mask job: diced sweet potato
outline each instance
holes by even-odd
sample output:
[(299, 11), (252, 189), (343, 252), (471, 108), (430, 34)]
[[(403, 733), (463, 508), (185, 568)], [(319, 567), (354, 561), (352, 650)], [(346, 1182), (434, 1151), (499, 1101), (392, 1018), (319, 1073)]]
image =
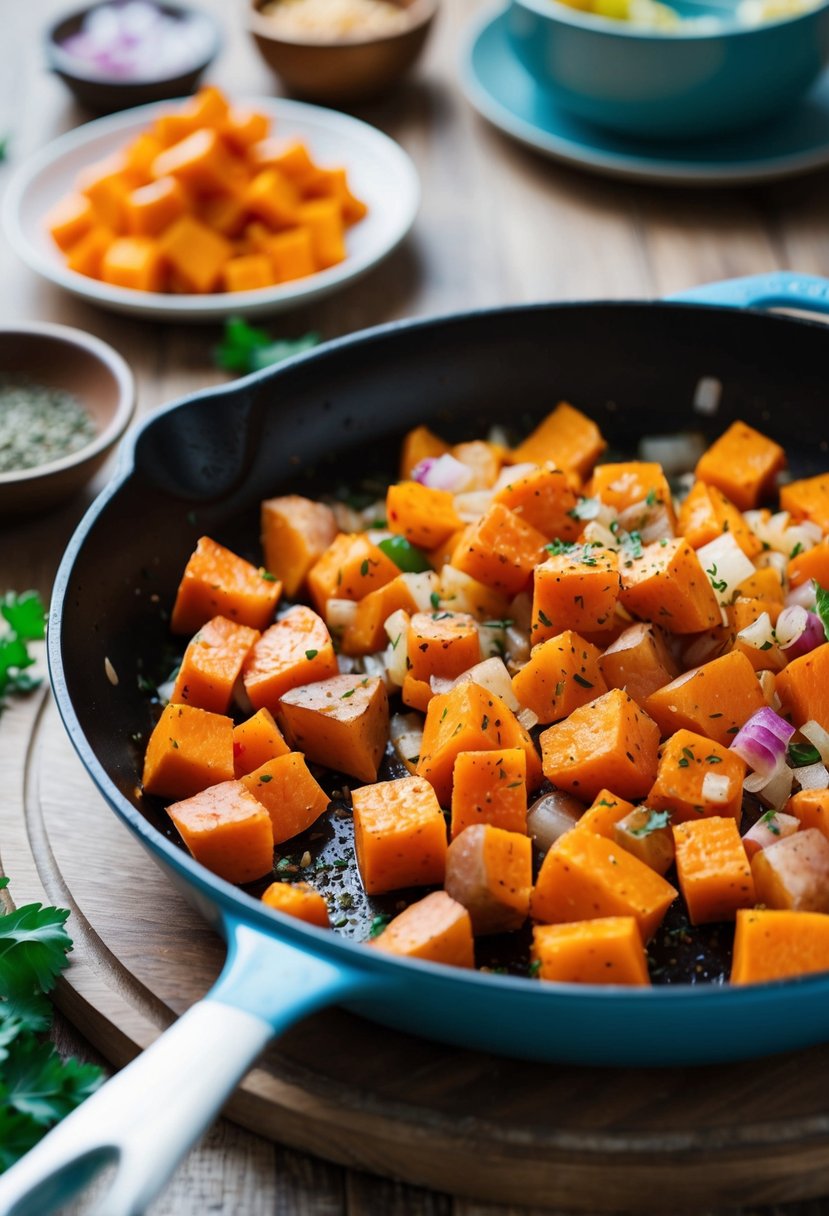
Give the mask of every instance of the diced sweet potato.
[(270, 817), (264, 807), (237, 780), (229, 780), (209, 787), (186, 799), (169, 805), (167, 810), (185, 844), (195, 859), (212, 872), (232, 883), (249, 883), (268, 873), (273, 866), (273, 840)]
[(451, 841), (446, 858), (445, 891), (469, 911), (475, 936), (519, 929), (528, 916), (532, 879), (532, 845), (528, 835), (504, 830), (486, 822), (466, 828)]
[(598, 660), (599, 669), (608, 688), (618, 688), (624, 690), (642, 706), (650, 694), (669, 683), (680, 674), (679, 666), (671, 653), (659, 628), (650, 623), (644, 622), (629, 626), (605, 650)]
[(411, 591), (410, 576), (400, 574), (390, 582), (364, 596), (358, 603), (353, 620), (346, 627), (341, 638), (341, 652), (348, 655), (364, 655), (374, 653), (384, 648), (387, 640), (384, 628), (385, 623), (391, 615), (401, 609), (409, 616), (417, 612), (417, 604)]
[(756, 853), (752, 859), (751, 867), (756, 889), (757, 902), (771, 908), (808, 912), (829, 912), (829, 841), (817, 828), (805, 828)]
[(481, 660), (481, 650), (478, 630), (475, 620), (468, 614), (443, 611), (436, 611), (429, 613), (416, 613), (411, 617), (407, 639), (408, 670), (412, 678), (428, 682), (431, 676), (447, 679), (454, 679)]
[(783, 587), (780, 574), (774, 567), (769, 566), (757, 569), (736, 587), (737, 596), (742, 596), (777, 602), (782, 605), (784, 598)]
[(634, 811), (634, 807), (632, 803), (613, 794), (610, 790), (603, 788), (597, 794), (593, 802), (578, 820), (576, 826), (578, 830), (589, 831), (605, 837), (610, 840), (614, 840), (614, 828), (616, 823)]
[[(796, 554), (788, 563), (787, 574), (790, 586), (795, 588), (813, 580), (823, 587), (829, 587), (829, 539), (825, 539), (812, 547)], [(782, 600), (782, 589), (779, 596)]]
[(45, 221), (46, 227), (55, 242), (63, 252), (67, 252), (91, 230), (96, 221), (96, 216), (92, 203), (88, 197), (79, 193), (74, 193), (63, 197), (48, 214)]
[(455, 508), (454, 495), (445, 490), (431, 488), (414, 481), (403, 481), (389, 486), (386, 499), (386, 514), (389, 530), (406, 538), (411, 544), (426, 549), (433, 549), (461, 527), (462, 523)]
[(179, 180), (172, 177), (162, 177), (132, 191), (125, 200), (126, 221), (129, 232), (135, 235), (155, 237), (172, 223), (186, 213), (191, 205), (190, 198)]
[(710, 582), (695, 552), (684, 538), (644, 545), (640, 557), (627, 556), (620, 563), (621, 584), (620, 601), (633, 616), (659, 624), (672, 633), (679, 634), (702, 632), (721, 623), (719, 604)]
[(234, 727), (233, 736), (234, 776), (238, 779), (257, 769), (269, 760), (289, 753), (290, 749), (282, 736), (270, 711), (264, 708), (259, 710), (252, 716)]
[(746, 764), (735, 752), (703, 735), (684, 729), (675, 732), (661, 747), (656, 779), (645, 801), (652, 809), (669, 811), (674, 824), (710, 816), (734, 818), (739, 825), (742, 806), (743, 784), (746, 773)]
[(276, 714), (281, 698), (289, 689), (337, 675), (339, 670), (330, 635), (323, 621), (313, 610), (298, 604), (266, 630), (253, 646), (243, 669), (244, 686), (252, 705), (256, 708), (266, 707)]
[(681, 505), (678, 517), (678, 531), (696, 551), (727, 531), (731, 533), (746, 556), (753, 559), (761, 552), (762, 544), (746, 522), (742, 512), (714, 485), (710, 485), (703, 481), (696, 481)]
[(266, 567), (282, 581), (286, 595), (293, 598), (301, 588), (309, 570), (335, 539), (338, 529), (333, 512), (326, 504), (316, 502), (298, 495), (288, 495), (264, 500), (261, 505), (261, 535)]
[(752, 909), (737, 911), (736, 926), (730, 982), (734, 984), (758, 983), (800, 975), (829, 970), (829, 916), (815, 912), (796, 912), (788, 910)]
[(519, 747), (525, 752), (527, 767), (526, 784), (529, 791), (537, 788), (541, 780), (541, 767), (536, 749), (528, 733), (500, 698), (472, 681), (460, 683), (449, 692), (432, 698), (428, 706), (417, 773), (433, 785), (441, 806), (450, 804), (454, 764), (459, 753), (467, 751), (498, 751), (510, 747)]
[(636, 919), (632, 916), (609, 916), (592, 920), (550, 925), (536, 925), (533, 930), (532, 961), (538, 965), (538, 975), (543, 980), (567, 983), (610, 984), (645, 986), (650, 984), (644, 947)]
[(780, 487), (780, 508), (789, 512), (795, 520), (806, 519), (818, 524), (824, 532), (829, 531), (829, 476), (823, 473), (810, 478), (793, 481)]
[(696, 469), (697, 479), (717, 487), (742, 511), (755, 507), (772, 490), (777, 473), (785, 466), (786, 458), (782, 447), (743, 422), (735, 422), (711, 445), (698, 462)]
[(698, 821), (677, 824), (673, 829), (678, 880), (692, 925), (732, 919), (738, 909), (751, 907), (755, 901), (755, 886), (750, 865), (741, 841), (737, 824), (733, 818), (712, 816)]
[(191, 215), (183, 215), (161, 233), (158, 239), (158, 249), (186, 291), (203, 294), (216, 290), (219, 285), (223, 267), (232, 255), (232, 246), (228, 240)]
[(192, 638), (185, 651), (170, 698), (170, 703), (183, 703), (222, 714), (227, 713), (244, 663), (254, 644), (261, 636), (258, 630), (233, 622), (222, 616), (217, 616), (205, 623)]
[(346, 256), (345, 234), (341, 207), (337, 199), (316, 199), (300, 203), (297, 212), (297, 222), (309, 230), (315, 263), (318, 269), (326, 269), (343, 261)]
[(757, 852), (796, 832), (801, 826), (800, 821), (796, 816), (777, 811), (772, 808), (761, 815), (748, 831), (742, 837), (743, 845), (750, 862)]
[(158, 244), (153, 238), (144, 236), (121, 236), (112, 241), (101, 258), (99, 277), (106, 283), (135, 290), (157, 292), (163, 288), (165, 264), (163, 254)]
[(660, 464), (653, 462), (627, 461), (615, 463), (609, 462), (596, 467), (587, 490), (589, 496), (599, 498), (604, 504), (614, 507), (619, 513), (639, 504), (655, 505), (659, 503), (666, 506), (673, 521), (673, 509), (670, 489)]
[(607, 691), (607, 686), (600, 670), (601, 658), (599, 650), (572, 630), (566, 631), (533, 647), (529, 661), (512, 679), (513, 690), (520, 703), (534, 712), (541, 723), (546, 724), (566, 717), (575, 709)]
[(415, 902), (394, 918), (370, 944), (374, 948), (384, 952), (453, 966), (470, 968), (474, 966), (474, 946), (470, 917), (465, 908), (454, 900), (444, 891), (436, 891)]
[(278, 720), (288, 740), (296, 750), (304, 752), (310, 760), (367, 782), (376, 780), (378, 769), (385, 751), (389, 727), (389, 705), (385, 686), (379, 678), (355, 675), (341, 675), (290, 689), (281, 698)]
[(281, 583), (263, 569), (259, 569), (205, 535), (189, 559), (179, 586), (171, 617), (171, 628), (174, 633), (193, 634), (210, 619), (218, 615), (258, 630), (265, 629), (272, 619), (281, 591)]
[(659, 733), (657, 726), (625, 692), (613, 690), (575, 710), (567, 719), (548, 728), (540, 737), (544, 775), (557, 786), (585, 800), (595, 797), (601, 789), (612, 784), (621, 795), (632, 799), (644, 797), (651, 788), (656, 774)]
[(494, 501), (502, 504), (544, 535), (549, 540), (576, 541), (583, 524), (572, 515), (577, 502), (577, 497), (564, 471), (548, 464), (518, 472), (494, 494)]
[(273, 909), (322, 928), (330, 928), (327, 903), (322, 894), (305, 882), (273, 882), (262, 895), (262, 902)]
[(352, 792), (356, 858), (365, 890), (371, 895), (406, 887), (441, 884), (444, 878), (447, 847), (446, 824), (432, 786), (420, 776), (413, 776), (357, 788)]
[(458, 753), (454, 765), (451, 804), (451, 835), (453, 839), (471, 825), (488, 824), (515, 833), (527, 833), (526, 754), (521, 748), (512, 747), (494, 751), (474, 751)]
[(672, 832), (665, 822), (668, 817), (666, 813), (653, 810), (647, 806), (636, 808), (614, 823), (612, 829), (612, 839), (623, 848), (659, 874), (664, 875), (673, 863), (675, 854)]
[(504, 449), (498, 445), (482, 440), (473, 440), (453, 445), (450, 450), (451, 455), (469, 470), (470, 479), (463, 489), (470, 491), (491, 489), (497, 480), (504, 457)]
[(816, 828), (829, 840), (829, 790), (823, 790), (801, 790), (790, 798), (784, 809), (787, 814), (796, 818), (801, 828)]
[(582, 634), (605, 629), (612, 620), (619, 595), (620, 584), (617, 553), (594, 545), (577, 545), (554, 552), (536, 568), (534, 578), (531, 635), (533, 645), (555, 636), (568, 629)]
[(782, 704), (782, 712), (798, 727), (813, 719), (829, 727), (829, 642), (804, 655), (791, 661), (776, 677), (776, 690)]
[(406, 479), (410, 478), (415, 467), (423, 460), (430, 457), (436, 457), (445, 454), (449, 451), (449, 445), (425, 426), (418, 426), (408, 432), (404, 438), (401, 448), (400, 479)]
[(267, 809), (271, 820), (274, 844), (279, 844), (294, 837), (312, 825), (327, 809), (330, 799), (308, 770), (304, 756), (295, 751), (272, 758), (241, 779), (244, 786)]
[(223, 264), (221, 281), (223, 289), (229, 292), (249, 291), (271, 286), (277, 281), (271, 261), (264, 253), (240, 254), (230, 258)]
[(307, 572), (307, 584), (311, 599), (320, 614), (324, 615), (327, 602), (331, 597), (356, 601), (397, 577), (400, 572), (398, 566), (363, 533), (340, 533)]
[(482, 583), (509, 596), (514, 596), (528, 587), (535, 568), (543, 556), (546, 537), (502, 504), (495, 502), (465, 533), (453, 554), (452, 565)]
[(173, 799), (185, 799), (212, 785), (231, 780), (234, 775), (233, 748), (233, 722), (229, 717), (186, 705), (172, 704), (165, 708), (149, 739), (144, 761), (142, 783), (145, 793)]
[(749, 718), (767, 703), (750, 662), (741, 652), (733, 651), (687, 672), (650, 695), (645, 702), (645, 708), (666, 737), (681, 729), (693, 731), (726, 746)]
[(549, 462), (566, 471), (577, 473), (581, 479), (587, 478), (606, 445), (597, 425), (589, 418), (566, 402), (561, 402), (511, 454), (513, 463), (529, 462), (539, 464)]
[(665, 879), (613, 842), (598, 834), (577, 829), (562, 836), (546, 854), (531, 899), (531, 914), (534, 919), (546, 923), (573, 922), (611, 916), (634, 916), (644, 941), (653, 935), (677, 893)]

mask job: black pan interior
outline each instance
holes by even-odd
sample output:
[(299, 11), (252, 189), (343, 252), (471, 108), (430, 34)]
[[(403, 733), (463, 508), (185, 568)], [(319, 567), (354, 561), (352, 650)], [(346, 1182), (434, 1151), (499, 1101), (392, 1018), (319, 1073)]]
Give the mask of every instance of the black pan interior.
[[(287, 490), (316, 494), (395, 478), (400, 436), (411, 427), (424, 422), (451, 441), (480, 437), (495, 423), (519, 439), (562, 398), (595, 417), (616, 455), (634, 456), (642, 436), (695, 430), (711, 440), (736, 418), (744, 420), (784, 444), (795, 476), (815, 474), (829, 465), (825, 378), (829, 339), (823, 325), (728, 310), (658, 304), (591, 304), (524, 307), (393, 326), (335, 343), (300, 362), (191, 399), (153, 419), (136, 438), (134, 468), (111, 496), (87, 518), (70, 546), (65, 592), (53, 605), (53, 627), (59, 627), (65, 685), (83, 734), (119, 793), (170, 839), (176, 837), (160, 804), (140, 793), (141, 755), (159, 707), (153, 691), (179, 660), (184, 645), (168, 633), (168, 615), (182, 569), (199, 536), (206, 533), (259, 564), (258, 507), (261, 499)], [(312, 879), (328, 896), (337, 931), (362, 940), (375, 917), (392, 915), (408, 892), (368, 901), (351, 864), (351, 826), (343, 778), (326, 777), (335, 799), (327, 821), (277, 853), (275, 877), (296, 878), (295, 866), (307, 849), (312, 855)], [(731, 935), (721, 927), (689, 936), (681, 919), (670, 917), (652, 949), (655, 981), (719, 980), (727, 970)], [(478, 964), (526, 973), (526, 941), (489, 940)], [(723, 387), (716, 415), (699, 414), (693, 403), (701, 377), (715, 378)], [(105, 656), (119, 676), (115, 687), (104, 676)]]

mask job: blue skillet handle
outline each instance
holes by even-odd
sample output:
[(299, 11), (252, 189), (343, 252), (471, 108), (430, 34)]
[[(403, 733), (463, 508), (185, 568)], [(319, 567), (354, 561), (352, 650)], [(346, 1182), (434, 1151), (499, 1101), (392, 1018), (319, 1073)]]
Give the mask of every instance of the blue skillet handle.
[(802, 275), (781, 271), (707, 284), (667, 297), (670, 302), (705, 304), (738, 308), (769, 309), (780, 308), (799, 309), (817, 313), (829, 313), (829, 281), (817, 276)]
[(94, 1216), (141, 1216), (274, 1035), (309, 1013), (358, 994), (365, 999), (378, 985), (371, 972), (306, 950), (226, 915), (228, 954), (222, 974), (206, 997), (191, 1007), (161, 1036), (56, 1127), (18, 1163), (0, 1177), (0, 1213), (4, 1216), (44, 1216), (69, 1200), (105, 1166), (115, 1165), (115, 1173)]

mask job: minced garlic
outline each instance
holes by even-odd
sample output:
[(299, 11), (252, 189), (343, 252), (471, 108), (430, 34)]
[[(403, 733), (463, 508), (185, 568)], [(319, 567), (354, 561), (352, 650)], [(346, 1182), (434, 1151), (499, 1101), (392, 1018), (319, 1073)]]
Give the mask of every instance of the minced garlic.
[(391, 0), (270, 0), (261, 9), (262, 14), (272, 20), (275, 31), (290, 37), (307, 37), (322, 41), (334, 38), (355, 38), (365, 36), (383, 36), (402, 32), (409, 24), (405, 9)]

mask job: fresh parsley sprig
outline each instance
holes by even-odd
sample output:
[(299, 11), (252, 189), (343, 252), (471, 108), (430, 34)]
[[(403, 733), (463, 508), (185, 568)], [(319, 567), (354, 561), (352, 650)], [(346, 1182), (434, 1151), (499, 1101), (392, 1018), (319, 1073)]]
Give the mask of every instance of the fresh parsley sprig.
[[(6, 1169), (32, 1147), (53, 1126), (92, 1093), (102, 1081), (101, 1069), (71, 1058), (63, 1061), (44, 1034), (51, 1024), (51, 1007), (46, 997), (65, 965), (72, 943), (65, 926), (69, 911), (32, 903), (0, 916), (0, 1172)], [(0, 891), (8, 885), (8, 878), (0, 878)]]
[(6, 629), (0, 633), (0, 713), (4, 707), (6, 694), (16, 692), (29, 692), (41, 683), (40, 678), (34, 677), (28, 670), (36, 661), (29, 651), (28, 643), (45, 638), (45, 610), (41, 599), (37, 592), (29, 591), (19, 594), (9, 590), (0, 600), (0, 614), (6, 623)]
[(266, 331), (250, 326), (242, 317), (231, 317), (226, 320), (223, 339), (215, 352), (215, 361), (220, 368), (245, 374), (274, 365), (292, 356), (310, 349), (320, 342), (319, 334), (308, 333), (296, 339), (274, 339)]

